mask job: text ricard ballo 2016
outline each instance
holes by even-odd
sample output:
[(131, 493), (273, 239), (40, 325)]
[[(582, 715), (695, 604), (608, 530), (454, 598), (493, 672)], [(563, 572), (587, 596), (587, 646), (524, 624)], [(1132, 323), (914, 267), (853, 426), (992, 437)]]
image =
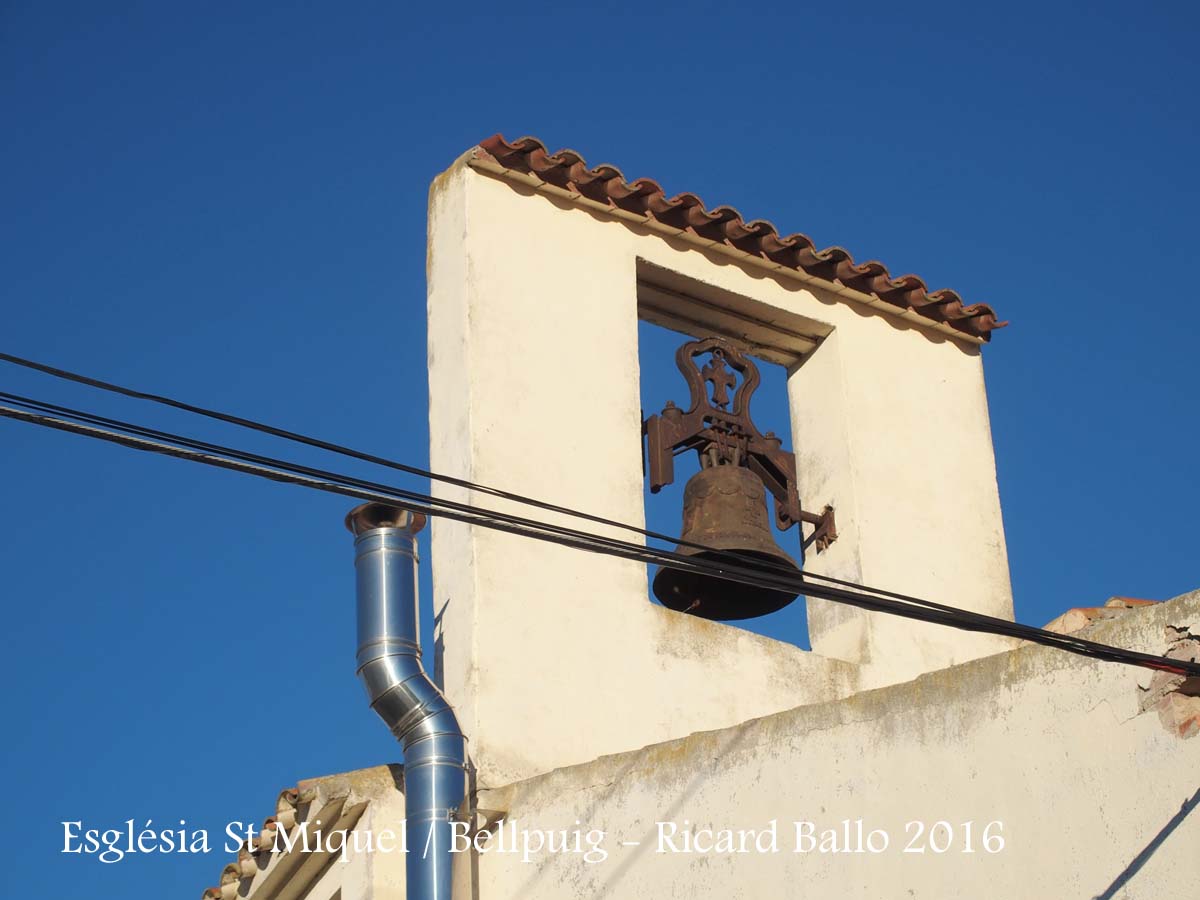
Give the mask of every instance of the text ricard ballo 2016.
[[(949, 854), (1000, 854), (1006, 846), (1002, 821), (907, 821), (900, 827), (873, 826), (860, 818), (823, 823), (805, 819), (786, 821), (772, 819), (755, 828), (724, 828), (682, 820), (654, 822), (643, 836), (623, 837), (576, 822), (574, 827), (547, 829), (524, 826), (516, 820), (502, 820), (485, 829), (472, 829), (469, 822), (452, 822), (450, 853), (509, 854), (525, 864), (553, 855), (573, 855), (586, 864), (603, 863), (613, 855), (647, 848), (658, 854), (713, 856), (752, 854), (873, 855), (897, 853), (937, 856)], [(152, 854), (206, 854), (215, 850), (235, 854), (242, 846), (261, 847), (263, 833), (252, 824), (230, 821), (215, 843), (205, 828), (190, 828), (184, 819), (169, 827), (156, 827), (152, 820), (127, 819), (115, 827), (99, 828), (80, 821), (62, 821), (62, 853), (93, 858), (103, 863), (115, 863), (133, 856)], [(320, 853), (346, 861), (363, 853), (429, 853), (429, 841), (409, 832), (403, 819), (394, 828), (360, 829), (324, 829), (319, 820), (299, 822), (290, 829), (274, 829), (271, 850), (278, 853)]]

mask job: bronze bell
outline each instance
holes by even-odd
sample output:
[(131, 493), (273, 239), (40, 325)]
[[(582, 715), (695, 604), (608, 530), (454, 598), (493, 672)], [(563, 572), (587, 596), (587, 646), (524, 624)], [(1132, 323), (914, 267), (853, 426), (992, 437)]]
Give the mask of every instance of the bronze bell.
[[(773, 539), (768, 522), (763, 481), (748, 468), (736, 465), (716, 465), (701, 470), (687, 481), (684, 493), (682, 541), (709, 546), (715, 551), (735, 551), (750, 563), (760, 560), (799, 571), (793, 560)], [(653, 593), (665, 607), (713, 620), (736, 620), (765, 615), (785, 606), (797, 597), (798, 593), (751, 586), (709, 575), (661, 567), (653, 579)], [(717, 554), (680, 544), (675, 551), (681, 554), (709, 559)]]

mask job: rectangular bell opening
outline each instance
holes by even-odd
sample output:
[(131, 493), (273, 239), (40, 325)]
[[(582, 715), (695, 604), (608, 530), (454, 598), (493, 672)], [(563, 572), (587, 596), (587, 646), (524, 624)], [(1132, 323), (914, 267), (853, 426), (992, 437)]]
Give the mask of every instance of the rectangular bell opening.
[[(787, 385), (788, 367), (801, 363), (800, 340), (785, 337), (764, 353), (762, 344), (751, 345), (744, 337), (713, 328), (712, 306), (700, 307), (699, 317), (685, 314), (696, 309), (686, 305), (687, 295), (677, 292), (681, 285), (676, 282), (675, 311), (668, 317), (657, 307), (642, 304), (644, 294), (651, 305), (661, 300), (662, 290), (645, 289), (639, 277), (638, 348), (642, 418), (661, 413), (669, 400), (685, 411), (690, 405), (690, 390), (676, 363), (676, 351), (688, 341), (715, 336), (726, 338), (747, 352), (759, 371), (760, 382), (752, 397), (750, 409), (755, 426), (763, 433), (774, 431), (784, 450), (791, 450), (791, 425)], [(683, 531), (684, 490), (690, 478), (701, 470), (696, 450), (686, 449), (674, 455), (674, 480), (652, 494), (648, 474), (644, 470), (643, 487), (647, 529), (676, 537)], [(726, 624), (810, 651), (805, 597), (801, 595), (780, 609), (756, 617), (722, 621)], [(798, 565), (803, 565), (800, 525), (781, 532), (775, 521), (773, 499), (767, 491), (762, 509), (771, 539)], [(729, 384), (730, 400), (741, 381), (741, 375), (734, 372), (738, 384)], [(658, 566), (650, 566), (648, 581), (653, 583)], [(726, 582), (731, 593), (741, 587), (733, 582)], [(659, 603), (652, 589), (648, 592), (651, 602)], [(817, 338), (803, 345), (816, 346)]]

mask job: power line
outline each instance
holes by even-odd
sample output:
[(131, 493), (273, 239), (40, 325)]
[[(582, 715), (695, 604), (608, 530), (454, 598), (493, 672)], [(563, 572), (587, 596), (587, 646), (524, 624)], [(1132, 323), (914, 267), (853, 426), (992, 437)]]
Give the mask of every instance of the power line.
[[(163, 395), (139, 390), (10, 354), (0, 352), (0, 360), (69, 381), (131, 398), (155, 403), (319, 449), (514, 502), (638, 534), (645, 537), (712, 553), (711, 549), (703, 545), (641, 527), (459, 478), (427, 470), (408, 464), (251, 419), (192, 404)], [(725, 559), (758, 568), (768, 568), (782, 574), (793, 575), (795, 570), (781, 564), (747, 556), (736, 551), (720, 551)], [(806, 573), (807, 577), (848, 588), (861, 587), (852, 582), (816, 573)], [(929, 601), (878, 589), (879, 594), (893, 599), (936, 606)]]
[[(428, 507), (439, 507), (451, 511), (498, 518), (517, 526), (625, 548), (648, 549), (642, 546), (554, 524), (505, 513), (361, 479), (199, 440), (1, 391), (0, 398), (38, 412), (56, 414), (91, 425), (115, 428), (126, 434), (153, 439), (219, 456), (317, 478), (352, 487), (387, 493), (393, 498), (392, 502), (416, 503)], [(790, 567), (763, 567), (757, 559), (749, 560), (736, 557), (732, 554), (718, 553), (721, 560), (728, 559), (730, 565), (748, 565), (752, 571), (766, 570), (773, 574), (790, 579), (797, 577), (797, 571)], [(914, 597), (895, 595), (900, 601), (965, 617), (976, 617), (983, 621), (988, 617)], [(788, 580), (779, 589), (791, 589), (794, 585)], [(709, 549), (700, 544), (691, 544), (702, 549)]]
[[(312, 446), (518, 502), (635, 532), (654, 539), (676, 542), (680, 545), (707, 550), (704, 546), (623, 523), (463, 480), (435, 473), (402, 463), (240, 417), (178, 401), (164, 396), (135, 390), (1, 352), (0, 359), (72, 381), (131, 397), (155, 402)], [(801, 591), (810, 596), (820, 597), (822, 592), (829, 594), (824, 598), (846, 603), (861, 597), (862, 586), (827, 576), (805, 573), (808, 578), (817, 578), (829, 584), (837, 584), (853, 589), (852, 593), (838, 592), (831, 588), (820, 591), (809, 582), (799, 579), (800, 586), (790, 582), (796, 579), (796, 573), (791, 569), (757, 560), (751, 560), (736, 553), (722, 552), (714, 562), (727, 573), (732, 567), (747, 568), (760, 579), (771, 572), (784, 579), (785, 585), (776, 585), (777, 589)], [(1007, 635), (1033, 641), (1024, 631), (1028, 627), (893, 592), (867, 588), (873, 595), (943, 612), (948, 618), (927, 613), (919, 618), (967, 629)], [(292, 471), (333, 477), (334, 482), (373, 489), (382, 488), (396, 495), (392, 502), (402, 501), (446, 506), (445, 502), (429, 496), (408, 492), (371, 482), (364, 482), (305, 467), (291, 466)], [(549, 529), (551, 534), (567, 535), (586, 542), (593, 542), (589, 549), (596, 549), (595, 541), (607, 544), (610, 550), (623, 546), (626, 552), (632, 547), (645, 548), (582, 532), (554, 527)], [(215, 445), (187, 441), (187, 446), (224, 453), (235, 452), (244, 460), (270, 461), (265, 457), (255, 457)], [(546, 523), (506, 516), (501, 518), (519, 527), (546, 530)], [(1052, 640), (1044, 637), (1037, 642), (1071, 649), (1065, 644), (1080, 640), (1056, 635)], [(134, 433), (179, 440), (187, 440), (162, 432), (138, 428)], [(91, 421), (129, 427), (126, 423), (92, 417)], [(686, 570), (695, 571), (695, 565), (706, 562), (683, 556), (689, 563)], [(43, 409), (71, 413), (66, 408), (43, 405)], [(453, 504), (451, 508), (470, 509), (469, 505)], [(706, 573), (722, 577), (721, 571), (712, 570)], [(660, 564), (670, 565), (669, 560), (657, 559)], [(1038, 629), (1031, 629), (1043, 635), (1052, 634)], [(22, 398), (9, 395), (11, 399), (19, 402)], [(885, 610), (896, 614), (905, 615), (897, 610)], [(674, 568), (683, 568), (676, 559)], [(756, 585), (771, 587), (759, 580)], [(430, 508), (429, 514), (439, 514)], [(496, 515), (490, 511), (483, 511), (489, 515)], [(481, 520), (475, 524), (487, 524)]]
[[(425, 469), (255, 420), (192, 404), (163, 395), (135, 389), (0, 351), (0, 360), (69, 381), (131, 398), (155, 403), (319, 449), (514, 502), (638, 534), (644, 537), (712, 554), (717, 553), (721, 559), (760, 570), (768, 569), (781, 575), (794, 576), (795, 570), (781, 564), (745, 555), (736, 551), (714, 551), (704, 545), (630, 524)], [(872, 592), (883, 597), (958, 613), (967, 612), (901, 593), (871, 588)], [(805, 577), (849, 589), (863, 589), (859, 584), (819, 573), (805, 572)]]
[(265, 423), (192, 404), (162, 395), (142, 391), (13, 355), (0, 352), (0, 360), (69, 381), (135, 399), (156, 403), (301, 444), (422, 477), (554, 512), (580, 518), (666, 540), (668, 536), (654, 534), (634, 526), (459, 478), (430, 471), (415, 466)]
[[(241, 461), (285, 470), (292, 473), (324, 479), (348, 486), (387, 493), (400, 500), (466, 513), (500, 518), (518, 526), (626, 548), (634, 547), (644, 549), (642, 545), (629, 543), (583, 531), (407, 490), (232, 448), (81, 411), (0, 391), (0, 397), (32, 410), (66, 416), (79, 422), (115, 428), (125, 433), (165, 441), (192, 449), (225, 456)], [(749, 558), (725, 551), (714, 551), (702, 544), (682, 542), (708, 552), (709, 560), (717, 564), (748, 567), (752, 572), (775, 575), (785, 578), (780, 590), (793, 590), (798, 573), (794, 567), (769, 566), (757, 558)], [(1013, 624), (1007, 621), (913, 597), (842, 582), (854, 588), (958, 617), (991, 625), (996, 623)], [(663, 536), (670, 543), (679, 539)]]
[[(415, 511), (602, 554), (674, 568), (774, 590), (788, 591), (965, 630), (1005, 635), (1090, 657), (1184, 675), (1200, 675), (1200, 663), (1171, 659), (1108, 646), (922, 600), (898, 601), (872, 589), (858, 586), (851, 590), (810, 583), (800, 574), (783, 575), (765, 568), (703, 559), (493, 511), (278, 460), (13, 395), (3, 396), (29, 409), (0, 406), (0, 416), (148, 451), (346, 496), (406, 507)], [(78, 421), (43, 414), (55, 410)], [(127, 433), (108, 430), (99, 424), (120, 428)]]
[[(750, 557), (736, 551), (715, 551), (704, 545), (637, 526), (435, 472), (251, 419), (192, 404), (159, 394), (139, 390), (10, 354), (0, 352), (1, 360), (59, 378), (135, 399), (156, 403), (287, 440), (510, 501), (639, 534), (646, 538), (705, 552), (710, 558), (728, 565), (740, 565), (761, 573), (767, 571), (788, 578), (797, 576), (793, 568), (757, 557)], [(901, 602), (939, 610), (961, 617), (971, 617), (992, 626), (1004, 621), (904, 594), (870, 587), (871, 594)], [(817, 573), (805, 572), (803, 577), (855, 591), (865, 590), (863, 585)], [(405, 492), (402, 497), (424, 503), (438, 503), (433, 497)], [(339, 480), (330, 473), (312, 469), (292, 469), (298, 472)], [(370, 482), (356, 482), (357, 486), (373, 489), (390, 488)], [(139, 430), (139, 434), (149, 437), (171, 437), (162, 433)], [(95, 423), (121, 427), (115, 420), (91, 420)], [(65, 408), (46, 407), (45, 411), (70, 414)], [(817, 596), (813, 585), (806, 581), (808, 595)], [(229, 452), (229, 448), (207, 445), (218, 452)], [(537, 526), (544, 524), (525, 519), (522, 524)], [(250, 456), (242, 455), (244, 461), (255, 462)], [(206, 449), (198, 444), (189, 444), (196, 449)]]

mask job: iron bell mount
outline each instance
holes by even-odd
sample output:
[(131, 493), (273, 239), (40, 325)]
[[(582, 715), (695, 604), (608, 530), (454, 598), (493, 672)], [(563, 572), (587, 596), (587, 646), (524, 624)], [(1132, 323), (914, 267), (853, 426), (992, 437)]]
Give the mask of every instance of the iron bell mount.
[[(837, 537), (832, 506), (826, 506), (820, 516), (800, 509), (794, 454), (784, 450), (774, 432), (760, 433), (750, 418), (750, 399), (761, 379), (755, 362), (725, 338), (711, 337), (685, 343), (676, 351), (676, 362), (690, 389), (690, 406), (685, 412), (669, 401), (660, 415), (651, 415), (644, 421), (651, 493), (674, 481), (674, 455), (695, 449), (702, 469), (686, 485), (682, 537), (687, 542), (796, 568), (790, 557), (775, 543), (767, 523), (764, 487), (773, 495), (776, 526), (785, 531), (801, 521), (815, 526), (813, 532), (802, 544), (823, 552)], [(654, 578), (654, 594), (668, 607), (712, 619), (741, 619), (769, 613), (791, 602), (797, 595), (742, 585), (714, 577), (662, 567)], [(681, 544), (677, 552), (704, 557), (708, 552)], [(696, 359), (707, 354), (711, 359), (700, 368)]]

